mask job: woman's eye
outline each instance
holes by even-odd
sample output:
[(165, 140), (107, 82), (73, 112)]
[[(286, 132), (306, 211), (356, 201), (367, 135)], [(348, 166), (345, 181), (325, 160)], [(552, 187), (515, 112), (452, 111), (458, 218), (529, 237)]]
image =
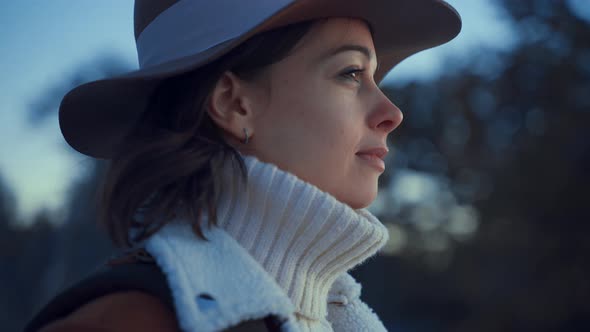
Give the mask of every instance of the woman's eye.
[(360, 83), (360, 75), (365, 69), (360, 68), (356, 68), (354, 69), (348, 70), (342, 73), (341, 76), (346, 78), (347, 79), (351, 79)]

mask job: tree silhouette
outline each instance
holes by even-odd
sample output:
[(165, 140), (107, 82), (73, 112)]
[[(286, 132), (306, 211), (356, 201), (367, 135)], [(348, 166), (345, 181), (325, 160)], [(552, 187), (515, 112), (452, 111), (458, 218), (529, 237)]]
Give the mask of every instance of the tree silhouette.
[(51, 214), (47, 211), (40, 211), (35, 217), (30, 226), (26, 227), (21, 226), (16, 218), (16, 199), (13, 193), (0, 176), (0, 281), (3, 285), (0, 307), (2, 326), (3, 330), (16, 331), (20, 329), (22, 322), (27, 319), (31, 309), (36, 304), (33, 294), (42, 290), (42, 286), (38, 281), (38, 277), (44, 270), (46, 266), (42, 263), (47, 261), (51, 255), (50, 240), (54, 232), (51, 222)]
[[(590, 111), (590, 25), (576, 15), (564, 1), (502, 1), (517, 26), (520, 43), (511, 54), (481, 53), (459, 72), (451, 73), (429, 84), (414, 84), (387, 91), (406, 111), (406, 122), (393, 137), (399, 150), (397, 173), (407, 167), (414, 171), (437, 175), (451, 188), (456, 202), (476, 207), (479, 223), (475, 236), (468, 242), (457, 241), (446, 234), (451, 217), (432, 227), (421, 229), (406, 221), (431, 202), (401, 206), (394, 197), (382, 205), (395, 207), (390, 215), (385, 207), (382, 220), (392, 223), (407, 236), (405, 250), (398, 250), (397, 256), (385, 256), (355, 272), (359, 277), (371, 281), (365, 295), (390, 326), (415, 331), (588, 331), (590, 310), (585, 301), (590, 295), (588, 284), (590, 269), (583, 261), (590, 247), (582, 236), (590, 232), (587, 186), (590, 163), (590, 135), (587, 129)], [(448, 238), (446, 249), (429, 252), (428, 241)], [(498, 61), (497, 71), (480, 70), (481, 65)], [(417, 213), (424, 218), (439, 218)], [(444, 208), (436, 213), (445, 214)]]
[[(0, 301), (0, 308), (4, 308), (1, 320), (5, 329), (11, 331), (20, 330), (25, 322), (45, 303), (61, 289), (78, 280), (93, 270), (114, 251), (107, 237), (97, 228), (95, 198), (98, 182), (106, 166), (105, 162), (86, 157), (79, 165), (85, 168), (85, 176), (70, 185), (66, 214), (57, 216), (46, 210), (42, 210), (36, 215), (31, 227), (27, 228), (19, 227), (15, 221), (14, 199), (0, 182), (0, 204), (1, 232), (3, 248), (0, 262), (3, 266), (1, 277), (5, 285), (11, 285)], [(117, 57), (109, 55), (101, 55), (90, 62), (83, 64), (73, 71), (72, 75), (41, 92), (38, 99), (30, 103), (30, 125), (37, 126), (50, 119), (57, 122), (57, 109), (64, 94), (74, 87), (86, 82), (114, 75), (131, 70)], [(13, 222), (3, 222), (9, 219)]]

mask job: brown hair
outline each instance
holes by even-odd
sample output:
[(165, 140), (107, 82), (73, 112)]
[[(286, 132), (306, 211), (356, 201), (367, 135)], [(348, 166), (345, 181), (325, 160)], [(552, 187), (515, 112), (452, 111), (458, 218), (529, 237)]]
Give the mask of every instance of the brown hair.
[(149, 105), (132, 131), (126, 138), (112, 158), (99, 194), (98, 218), (100, 225), (104, 226), (113, 243), (118, 246), (131, 247), (149, 237), (179, 214), (185, 217), (191, 223), (193, 231), (200, 237), (207, 240), (202, 232), (200, 220), (204, 212), (208, 217), (208, 226), (217, 225), (216, 208), (221, 190), (221, 170), (225, 163), (232, 162), (232, 168), (238, 166), (243, 180), (248, 181), (244, 162), (238, 152), (224, 141), (221, 131), (208, 116), (205, 107), (211, 91), (222, 73), (229, 70), (244, 80), (253, 80), (268, 66), (285, 58), (311, 27), (314, 21), (305, 21), (258, 34), (215, 61), (193, 71), (162, 80), (151, 95)]

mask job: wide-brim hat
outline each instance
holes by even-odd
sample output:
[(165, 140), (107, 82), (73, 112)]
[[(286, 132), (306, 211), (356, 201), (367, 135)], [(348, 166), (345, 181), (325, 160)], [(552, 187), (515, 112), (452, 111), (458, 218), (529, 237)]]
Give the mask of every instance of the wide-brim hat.
[(67, 93), (62, 100), (59, 109), (59, 122), (62, 133), (68, 144), (81, 153), (97, 158), (111, 159), (116, 148), (132, 128), (146, 107), (151, 93), (161, 79), (190, 71), (213, 61), (258, 33), (301, 21), (330, 17), (350, 17), (364, 19), (371, 27), (379, 67), (374, 77), (377, 83), (396, 65), (407, 57), (420, 51), (446, 43), (455, 37), (461, 29), (461, 19), (457, 12), (446, 2), (438, 0), (203, 0), (136, 0), (134, 11), (135, 36), (140, 69), (117, 76), (90, 82), (76, 87)]

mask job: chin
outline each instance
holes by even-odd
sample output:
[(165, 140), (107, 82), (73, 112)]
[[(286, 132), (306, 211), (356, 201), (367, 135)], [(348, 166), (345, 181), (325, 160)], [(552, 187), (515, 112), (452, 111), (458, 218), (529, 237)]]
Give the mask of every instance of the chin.
[(368, 207), (375, 199), (377, 195), (377, 191), (375, 190), (368, 193), (362, 196), (362, 192), (358, 192), (356, 193), (358, 194), (353, 197), (347, 197), (343, 202), (350, 206), (353, 209), (360, 209)]

